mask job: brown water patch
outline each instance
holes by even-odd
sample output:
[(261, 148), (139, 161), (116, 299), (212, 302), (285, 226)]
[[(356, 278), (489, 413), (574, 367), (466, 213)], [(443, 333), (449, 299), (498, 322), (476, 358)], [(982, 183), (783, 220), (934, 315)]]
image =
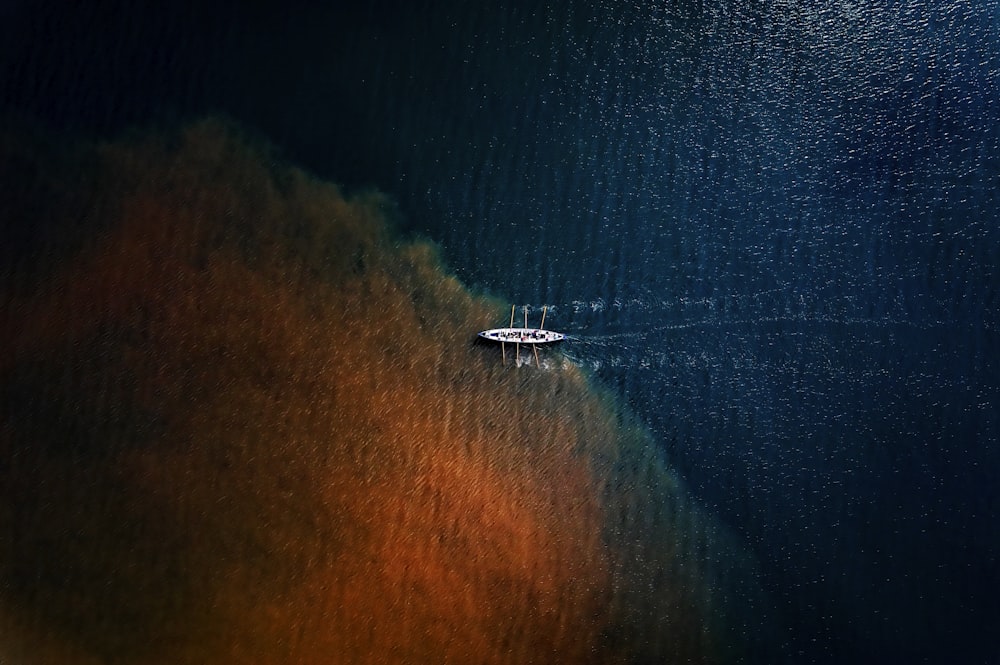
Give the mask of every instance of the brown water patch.
[(291, 168), (270, 166), (266, 153), (219, 122), (208, 121), (168, 136), (146, 136), (85, 149), (88, 176), (73, 180), (62, 167), (35, 183), (36, 196), (58, 188), (96, 190), (63, 198), (74, 207), (55, 211), (81, 240), (40, 271), (11, 263), (0, 328), (0, 376), (5, 404), (0, 435), (0, 529), (9, 534), (0, 551), (0, 600), (13, 631), (67, 652), (114, 663), (635, 662), (707, 662), (738, 654), (742, 639), (732, 632), (729, 589), (753, 590), (730, 543), (687, 500), (644, 432), (571, 366), (546, 371), (502, 369), (495, 355), (471, 344), (473, 332), (494, 322), (502, 307), (471, 295), (443, 269), (431, 244), (397, 238), (387, 223), (393, 208), (374, 193), (346, 199), (337, 188)]

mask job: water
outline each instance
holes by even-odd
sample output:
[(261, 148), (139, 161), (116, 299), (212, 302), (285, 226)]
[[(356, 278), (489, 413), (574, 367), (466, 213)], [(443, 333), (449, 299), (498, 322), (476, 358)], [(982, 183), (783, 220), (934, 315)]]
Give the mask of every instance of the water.
[[(443, 162), (456, 185), (412, 195), (439, 213), (427, 224), (465, 280), (533, 302), (554, 305), (553, 317), (582, 339), (567, 352), (619, 390), (649, 424), (699, 497), (740, 530), (765, 564), (770, 584), (792, 626), (786, 647), (792, 659), (838, 662), (896, 658), (986, 660), (975, 645), (997, 608), (986, 580), (994, 580), (995, 492), (989, 479), (997, 465), (997, 229), (997, 6), (974, 9), (950, 3), (904, 3), (887, 10), (847, 4), (816, 6), (780, 2), (760, 9), (734, 4), (684, 14), (599, 7), (581, 30), (567, 15), (549, 22), (528, 54), (542, 63), (523, 104), (482, 134), (484, 143)], [(470, 47), (471, 57), (490, 59), (489, 39)]]
[(550, 306), (549, 324), (575, 336), (564, 352), (635, 411), (697, 502), (733, 530), (760, 562), (760, 577), (782, 625), (773, 647), (785, 662), (882, 662), (886, 660), (989, 662), (995, 652), (987, 636), (998, 619), (996, 558), (999, 382), (997, 191), (1000, 183), (1000, 6), (937, 0), (886, 5), (786, 1), (765, 3), (562, 3), (542, 9), (517, 3), (495, 8), (377, 3), (370, 8), (234, 11), (194, 7), (122, 12), (112, 4), (61, 14), (15, 6), (1, 53), (4, 105), (59, 128), (100, 136), (128, 127), (223, 111), (276, 144), (281, 155), (353, 190), (373, 185), (399, 201), (399, 225), (437, 241), (448, 266), (466, 285), (511, 302)]

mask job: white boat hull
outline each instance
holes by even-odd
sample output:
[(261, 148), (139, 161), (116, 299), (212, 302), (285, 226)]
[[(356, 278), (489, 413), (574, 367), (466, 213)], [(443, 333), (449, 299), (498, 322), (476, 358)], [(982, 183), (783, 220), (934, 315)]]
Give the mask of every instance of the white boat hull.
[(478, 333), (479, 337), (492, 341), (525, 344), (545, 344), (558, 342), (564, 340), (566, 336), (561, 333), (549, 330), (530, 328), (512, 328), (508, 327), (486, 330)]

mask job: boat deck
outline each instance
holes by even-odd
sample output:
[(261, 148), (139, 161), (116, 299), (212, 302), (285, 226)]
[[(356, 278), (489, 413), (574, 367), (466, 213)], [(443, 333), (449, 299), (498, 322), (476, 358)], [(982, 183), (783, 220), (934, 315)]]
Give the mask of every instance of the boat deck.
[(530, 328), (497, 328), (480, 332), (478, 336), (493, 341), (526, 344), (544, 344), (558, 342), (565, 339), (565, 334), (549, 330)]

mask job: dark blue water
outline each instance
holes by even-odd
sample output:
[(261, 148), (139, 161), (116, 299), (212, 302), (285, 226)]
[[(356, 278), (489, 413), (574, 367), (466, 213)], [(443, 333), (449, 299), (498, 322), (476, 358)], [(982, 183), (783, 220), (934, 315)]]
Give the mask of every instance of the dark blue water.
[(382, 3), (338, 9), (184, 7), (145, 9), (110, 3), (69, 12), (15, 5), (0, 40), (0, 96), (6, 109), (60, 128), (100, 135), (135, 126), (223, 111), (276, 144), (283, 156), (350, 187), (376, 186), (398, 199), (402, 226), (438, 241), (450, 266), (467, 285), (518, 303), (550, 306), (549, 322), (576, 336), (565, 352), (619, 394), (648, 426), (697, 499), (734, 529), (757, 557), (782, 623), (777, 648), (787, 662), (992, 662), (1000, 610), (997, 560), (1000, 451), (1000, 215), (1000, 3), (929, 0), (885, 3), (835, 2), (596, 2), (514, 3), (500, 8)]

